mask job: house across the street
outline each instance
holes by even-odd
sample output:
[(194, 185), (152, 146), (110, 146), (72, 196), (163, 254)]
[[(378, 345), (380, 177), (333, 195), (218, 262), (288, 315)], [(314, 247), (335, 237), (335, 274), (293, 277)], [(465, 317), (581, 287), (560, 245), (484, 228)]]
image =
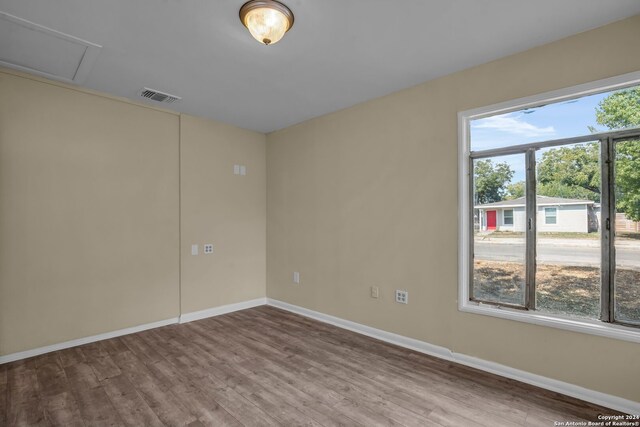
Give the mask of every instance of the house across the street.
[[(537, 230), (543, 232), (573, 232), (586, 233), (598, 230), (599, 205), (590, 200), (572, 199), (555, 197), (537, 196)], [(477, 211), (476, 220), (481, 231), (507, 231), (524, 232), (526, 225), (525, 198), (521, 197), (513, 200), (507, 200), (474, 206)]]

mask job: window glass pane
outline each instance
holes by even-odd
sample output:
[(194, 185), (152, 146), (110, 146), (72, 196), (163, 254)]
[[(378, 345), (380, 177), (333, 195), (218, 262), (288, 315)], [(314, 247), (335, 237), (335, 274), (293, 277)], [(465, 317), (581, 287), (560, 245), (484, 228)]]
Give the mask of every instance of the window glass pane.
[(512, 227), (513, 223), (513, 209), (506, 209), (502, 212), (504, 212), (504, 225), (506, 226), (511, 225)]
[[(474, 254), (473, 277), (473, 295), (475, 300), (518, 305), (524, 305), (525, 273), (525, 243), (524, 216), (525, 212), (524, 187), (525, 164), (523, 154), (474, 160), (474, 223), (473, 242)], [(510, 217), (507, 212), (511, 212), (511, 223), (506, 223), (505, 218)]]
[(600, 313), (601, 249), (599, 228), (600, 208), (600, 143), (594, 142), (541, 149), (536, 153), (537, 175), (537, 226), (536, 308), (540, 311), (578, 317), (597, 319)]
[(470, 133), (471, 151), (477, 151), (584, 135), (589, 133), (626, 128), (636, 126), (640, 124), (625, 117), (616, 116), (611, 118), (610, 110), (619, 105), (640, 104), (640, 87), (636, 86), (628, 89), (599, 93), (571, 100), (562, 101), (474, 120), (470, 121)]
[(557, 208), (544, 208), (545, 216), (545, 224), (557, 224)]
[(616, 144), (615, 171), (615, 238), (615, 257), (616, 261), (614, 293), (615, 299), (615, 320), (629, 323), (640, 323), (640, 140), (619, 142)]

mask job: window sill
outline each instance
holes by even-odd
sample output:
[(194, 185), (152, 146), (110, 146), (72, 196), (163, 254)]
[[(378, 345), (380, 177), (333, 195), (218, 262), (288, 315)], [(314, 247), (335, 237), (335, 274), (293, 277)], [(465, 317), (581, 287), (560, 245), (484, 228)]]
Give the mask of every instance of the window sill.
[(463, 312), (486, 315), (511, 320), (572, 331), (632, 342), (636, 343), (640, 343), (640, 329), (602, 322), (593, 320), (568, 318), (518, 310), (486, 304), (480, 304), (468, 301), (459, 305), (459, 310)]

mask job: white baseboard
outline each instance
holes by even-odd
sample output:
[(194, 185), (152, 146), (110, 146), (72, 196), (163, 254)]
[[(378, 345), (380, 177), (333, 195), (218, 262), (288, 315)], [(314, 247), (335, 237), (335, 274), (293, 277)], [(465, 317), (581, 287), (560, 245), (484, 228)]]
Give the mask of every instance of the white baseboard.
[(0, 356), (0, 364), (7, 363), (40, 355), (51, 352), (65, 349), (121, 336), (143, 331), (168, 325), (178, 323), (179, 319), (177, 317), (123, 329), (91, 336), (85, 337), (51, 345), (28, 350), (11, 354)]
[(326, 323), (364, 335), (397, 345), (406, 348), (447, 360), (453, 361), (453, 354), (449, 349), (431, 344), (418, 340), (378, 329), (354, 322), (318, 312), (277, 300), (267, 298), (267, 304)]
[(458, 353), (454, 353), (454, 361), (458, 363), (484, 371), (532, 385), (599, 405), (616, 410), (628, 414), (640, 414), (640, 403), (608, 394), (531, 373), (492, 362)]
[(573, 397), (622, 412), (629, 414), (640, 414), (640, 403), (549, 378), (474, 357), (454, 352), (449, 349), (371, 327), (273, 299), (267, 298), (267, 304), (279, 308), (355, 332), (403, 347), (436, 357), (454, 362), (484, 371)]
[(172, 318), (105, 333), (81, 338), (37, 348), (11, 354), (0, 356), (0, 364), (7, 363), (40, 355), (51, 352), (78, 346), (147, 330), (178, 323), (184, 323), (209, 317), (215, 316), (266, 304), (266, 298), (259, 298), (253, 300), (216, 307), (200, 311), (184, 314), (179, 317)]
[(265, 297), (226, 305), (212, 308), (199, 311), (182, 314), (179, 319), (179, 323), (185, 323), (206, 318), (212, 317), (258, 306), (267, 304), (267, 300)]
[(447, 348), (435, 345), (340, 318), (269, 298), (259, 298), (251, 300), (184, 314), (177, 318), (173, 318), (73, 340), (7, 355), (0, 356), (0, 364), (6, 363), (81, 345), (178, 323), (184, 323), (267, 304), (279, 308), (348, 330), (422, 353), (536, 386), (629, 414), (640, 414), (640, 403), (527, 372), (496, 363), (454, 352)]

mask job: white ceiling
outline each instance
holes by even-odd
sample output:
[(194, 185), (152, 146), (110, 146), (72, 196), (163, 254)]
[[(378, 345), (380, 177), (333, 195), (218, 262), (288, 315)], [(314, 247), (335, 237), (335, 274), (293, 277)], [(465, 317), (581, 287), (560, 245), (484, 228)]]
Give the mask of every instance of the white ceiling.
[[(181, 96), (183, 100), (170, 106), (171, 109), (218, 120), (256, 131), (269, 132), (422, 82), (640, 13), (639, 0), (283, 0), (295, 13), (295, 25), (279, 44), (264, 46), (254, 41), (237, 17), (244, 0), (0, 0), (0, 11), (103, 46), (93, 68), (82, 86), (141, 101), (136, 95), (145, 86)], [(12, 49), (6, 43), (0, 45), (2, 49)]]

